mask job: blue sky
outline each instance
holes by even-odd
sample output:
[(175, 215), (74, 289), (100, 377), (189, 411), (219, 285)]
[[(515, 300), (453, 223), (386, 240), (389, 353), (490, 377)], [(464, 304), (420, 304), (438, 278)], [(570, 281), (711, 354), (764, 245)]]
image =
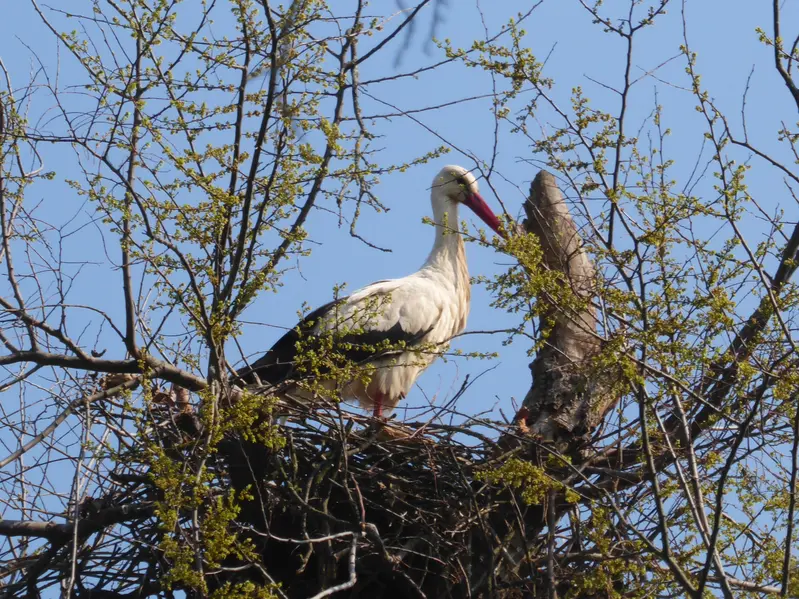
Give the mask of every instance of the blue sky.
[[(307, 222), (314, 251), (287, 274), (283, 292), (262, 295), (244, 317), (270, 326), (248, 325), (240, 341), (247, 352), (265, 351), (282, 332), (278, 327), (292, 326), (303, 301), (316, 306), (331, 299), (333, 286), (345, 283), (350, 291), (375, 280), (402, 276), (416, 270), (428, 253), (434, 232), (420, 221), (429, 214), (428, 183), (441, 166), (450, 162), (473, 168), (473, 160), (454, 149), (446, 158), (408, 172), (384, 177), (377, 193), (391, 211), (386, 214), (363, 213), (359, 233), (393, 252), (380, 253), (353, 239), (329, 212), (316, 211)], [(771, 148), (781, 115), (789, 114), (790, 103), (769, 63), (771, 51), (758, 43), (755, 26), (770, 27), (766, 8), (746, 0), (687, 2), (690, 41), (706, 88), (732, 116), (739, 113), (742, 93), (753, 64), (759, 63), (752, 77), (748, 102), (749, 134)], [(624, 43), (615, 35), (603, 33), (578, 1), (544, 2), (525, 23), (527, 44), (541, 61), (548, 56), (544, 74), (554, 79), (553, 98), (566, 107), (573, 87), (581, 85), (596, 107), (616, 113), (620, 99), (602, 85), (619, 86), (623, 76)], [(684, 60), (678, 57), (649, 76), (644, 75), (678, 54), (682, 38), (680, 7), (677, 3), (659, 23), (638, 37), (632, 77), (642, 77), (631, 93), (629, 130), (634, 130), (653, 109), (655, 92), (664, 108), (665, 124), (674, 130), (667, 147), (676, 162), (674, 173), (678, 180), (692, 170), (701, 145), (701, 121), (685, 88)], [(405, 405), (425, 404), (424, 395), (444, 397), (458, 388), (464, 377), (492, 369), (477, 381), (458, 406), (464, 412), (479, 412), (497, 403), (509, 415), (512, 397), (520, 401), (530, 384), (526, 343), (502, 346), (502, 336), (471, 335), (459, 339), (453, 346), (466, 351), (498, 351), (501, 357), (493, 362), (454, 360), (436, 363), (422, 378)], [(408, 160), (446, 142), (486, 161), (492, 157), (494, 125), (488, 100), (479, 100), (416, 115), (419, 123), (405, 118), (375, 122), (373, 130), (382, 136), (375, 145), (384, 147), (381, 159), (387, 163)], [(40, 23), (28, 2), (6, 2), (0, 29), (0, 55), (19, 86), (38, 68), (32, 52), (52, 71), (60, 64), (62, 85), (68, 85), (77, 67)], [(407, 111), (491, 92), (491, 79), (475, 70), (450, 65), (438, 71), (370, 88), (370, 93)], [(111, 281), (117, 272), (108, 266), (98, 231), (90, 226), (66, 240), (66, 255), (76, 259), (90, 257), (103, 264), (83, 268), (74, 289), (74, 301), (105, 307), (118, 316), (121, 296)], [(485, 37), (483, 22), (493, 35), (516, 12), (529, 9), (530, 2), (504, 0), (500, 3), (450, 2), (436, 36), (450, 38), (457, 47)], [(523, 161), (531, 158), (528, 141), (501, 128), (493, 183), (509, 213), (517, 215), (526, 189), (538, 169)], [(62, 222), (86, 223), (92, 217), (84, 204), (62, 182), (75, 172), (71, 149), (48, 149), (45, 168), (58, 172), (55, 182), (31, 188), (31, 197), (40, 198), (49, 217)], [(416, 68), (439, 60), (442, 52), (424, 40), (432, 10), (424, 11), (418, 34), (405, 51), (398, 69), (394, 63), (403, 41), (397, 39), (381, 57), (366, 64), (361, 80)], [(478, 285), (473, 291), (469, 331), (505, 328), (517, 319), (489, 307), (491, 297)], [(750, 187), (767, 206), (794, 208), (772, 172), (765, 169), (752, 172)], [(489, 276), (503, 270), (509, 259), (471, 243), (467, 249), (471, 274)], [(499, 211), (498, 201), (483, 182), (482, 188), (489, 203)], [(368, 99), (363, 106), (367, 114), (386, 110)], [(34, 113), (49, 105), (43, 93), (33, 102)], [(544, 130), (556, 122), (545, 110), (539, 118)], [(390, 12), (395, 5), (375, 3), (373, 10)], [(55, 16), (65, 29), (74, 27)]]
[[(429, 182), (444, 163), (475, 167), (473, 156), (489, 162), (494, 145), (494, 121), (485, 98), (415, 115), (414, 119), (379, 120), (369, 126), (381, 136), (373, 145), (383, 148), (379, 160), (386, 163), (404, 162), (445, 143), (453, 147), (449, 155), (428, 165), (382, 178), (377, 194), (390, 211), (379, 215), (365, 209), (359, 224), (359, 234), (393, 252), (381, 253), (353, 238), (330, 211), (316, 210), (307, 221), (312, 255), (292, 264), (279, 294), (263, 293), (247, 312), (240, 343), (248, 354), (266, 350), (294, 321), (304, 301), (312, 307), (330, 301), (334, 286), (346, 283), (349, 291), (379, 279), (403, 276), (417, 269), (428, 254), (434, 231), (421, 220), (429, 214)], [(741, 98), (749, 80), (746, 112), (750, 139), (782, 159), (792, 160), (775, 138), (782, 119), (796, 122), (796, 110), (772, 66), (772, 51), (758, 42), (756, 26), (771, 31), (769, 6), (749, 0), (686, 0), (688, 33), (704, 86), (740, 132)], [(622, 85), (626, 45), (617, 35), (604, 33), (577, 0), (546, 0), (525, 23), (526, 43), (540, 60), (546, 59), (545, 75), (554, 79), (552, 98), (567, 108), (573, 88), (580, 85), (595, 107), (617, 114), (620, 98), (610, 89)], [(666, 144), (668, 157), (676, 160), (672, 173), (680, 188), (689, 177), (701, 152), (705, 122), (695, 109), (679, 48), (683, 42), (681, 4), (673, 0), (669, 13), (637, 37), (632, 75), (637, 81), (629, 99), (628, 132), (635, 132), (653, 110), (656, 96), (664, 111), (664, 125), (673, 131)], [(58, 173), (54, 181), (31, 186), (27, 201), (38, 205), (38, 215), (72, 233), (63, 241), (64, 273), (75, 277), (71, 301), (105, 309), (120, 322), (122, 301), (117, 249), (112, 235), (102, 235), (91, 208), (65, 184), (65, 179), (79, 177), (72, 148), (52, 146), (44, 150), (45, 169)], [(401, 408), (423, 406), (434, 396), (438, 405), (459, 388), (466, 375), (478, 378), (456, 407), (461, 413), (474, 414), (496, 407), (511, 417), (513, 399), (520, 403), (530, 385), (526, 340), (503, 346), (504, 335), (467, 335), (454, 342), (454, 349), (500, 353), (494, 361), (456, 359), (437, 362), (426, 372), (398, 411), (399, 418), (415, 417)], [(42, 64), (65, 91), (80, 72), (75, 63), (41, 23), (27, 0), (5, 0), (0, 25), (0, 58), (19, 89)], [(416, 78), (372, 86), (369, 93), (406, 111), (491, 93), (492, 79), (476, 70), (450, 65)], [(492, 35), (513, 15), (532, 6), (530, 0), (450, 0), (436, 34), (460, 47), (485, 38), (484, 25)], [(499, 199), (513, 216), (519, 214), (524, 195), (538, 167), (525, 162), (532, 158), (528, 141), (500, 127), (495, 172), (491, 180), (499, 198), (481, 181), (486, 201), (499, 212)], [(412, 70), (441, 60), (441, 51), (426, 41), (432, 10), (422, 12), (418, 34), (404, 51), (400, 37), (363, 68), (361, 81)], [(775, 170), (761, 165), (749, 172), (749, 191), (770, 213), (784, 207), (786, 222), (795, 222), (798, 209)], [(490, 307), (491, 297), (482, 286), (474, 286), (468, 331), (503, 329), (517, 323), (517, 317)], [(475, 276), (490, 276), (505, 270), (510, 259), (471, 243), (467, 248), (470, 272)], [(43, 129), (56, 128), (53, 100), (40, 89), (32, 100), (31, 114)], [(741, 225), (754, 243), (766, 232), (762, 222), (752, 219)], [(101, 346), (109, 343), (109, 357), (121, 357), (122, 350), (106, 329), (100, 331)], [(82, 310), (71, 315), (74, 337), (94, 317)], [(559, 125), (551, 110), (543, 109), (538, 118), (542, 132)], [(56, 408), (46, 403), (35, 405), (30, 410), (46, 424)], [(376, 0), (370, 10), (389, 13), (397, 9), (393, 0)], [(710, 177), (694, 191), (709, 200), (715, 196)], [(387, 111), (378, 101), (363, 99), (366, 115)], [(9, 390), (0, 399), (6, 409), (14, 409), (19, 398)], [(785, 24), (799, 22), (799, 6), (784, 15)], [(90, 12), (91, 2), (74, 0), (68, 6)], [(76, 27), (58, 15), (51, 15), (64, 31)], [(622, 10), (628, 2), (608, 1), (606, 11)], [(67, 441), (76, 442), (66, 422), (59, 431)], [(90, 328), (83, 341), (91, 347), (97, 330)], [(73, 470), (60, 471), (66, 489)], [(0, 432), (0, 442), (12, 442), (7, 432)], [(742, 161), (750, 159), (746, 153), (732, 151)], [(395, 66), (397, 52), (403, 52), (400, 67)], [(190, 12), (191, 0), (182, 5)], [(81, 102), (75, 94), (68, 101)]]

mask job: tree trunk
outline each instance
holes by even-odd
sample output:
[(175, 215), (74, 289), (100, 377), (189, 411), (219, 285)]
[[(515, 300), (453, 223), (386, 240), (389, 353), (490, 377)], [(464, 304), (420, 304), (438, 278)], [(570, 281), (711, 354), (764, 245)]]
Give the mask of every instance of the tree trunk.
[(543, 440), (561, 446), (572, 446), (583, 441), (602, 421), (605, 415), (618, 399), (608, 392), (607, 378), (593, 367), (592, 360), (600, 352), (602, 345), (597, 333), (597, 311), (595, 305), (595, 269), (583, 246), (583, 242), (553, 175), (546, 171), (540, 171), (531, 185), (529, 198), (524, 207), (527, 217), (522, 227), (525, 232), (538, 236), (543, 252), (543, 267), (562, 273), (562, 279), (574, 295), (576, 309), (553, 303), (544, 296), (537, 301), (549, 302), (548, 308), (539, 321), (539, 330), (548, 332), (547, 340), (530, 366), (534, 380), (514, 421), (522, 428)]

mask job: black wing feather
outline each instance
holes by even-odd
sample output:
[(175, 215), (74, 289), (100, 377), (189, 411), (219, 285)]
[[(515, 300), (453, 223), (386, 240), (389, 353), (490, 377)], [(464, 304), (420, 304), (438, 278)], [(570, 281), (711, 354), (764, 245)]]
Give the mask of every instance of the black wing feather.
[(303, 336), (307, 336), (315, 323), (331, 309), (348, 298), (344, 297), (330, 302), (312, 311), (296, 325), (279, 339), (267, 353), (250, 365), (237, 371), (234, 381), (240, 381), (246, 384), (256, 384), (255, 374), (263, 384), (278, 384), (288, 378), (293, 370), (296, 353), (296, 344)]
[[(239, 370), (232, 381), (242, 384), (256, 384), (256, 377), (263, 384), (277, 385), (292, 378), (295, 373), (298, 341), (314, 336), (311, 332), (313, 326), (336, 306), (345, 301), (347, 296), (330, 302), (314, 310), (276, 342), (268, 352), (252, 364)], [(378, 331), (373, 330), (356, 333), (349, 333), (336, 337), (335, 353), (356, 364), (396, 351), (397, 345), (411, 346), (419, 342), (431, 329), (413, 332), (407, 331), (398, 322), (388, 330)], [(389, 349), (375, 351), (376, 346)]]

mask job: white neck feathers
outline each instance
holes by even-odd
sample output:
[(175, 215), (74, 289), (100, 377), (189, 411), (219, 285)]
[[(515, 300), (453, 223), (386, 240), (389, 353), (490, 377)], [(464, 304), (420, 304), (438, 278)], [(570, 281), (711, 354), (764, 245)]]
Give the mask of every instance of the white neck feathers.
[(464, 283), (463, 279), (465, 275), (465, 282), (468, 286), (468, 274), (466, 263), (464, 246), (460, 231), (458, 204), (445, 196), (439, 195), (434, 192), (432, 196), (433, 218), (435, 225), (435, 241), (423, 268), (434, 268), (441, 271), (458, 286)]

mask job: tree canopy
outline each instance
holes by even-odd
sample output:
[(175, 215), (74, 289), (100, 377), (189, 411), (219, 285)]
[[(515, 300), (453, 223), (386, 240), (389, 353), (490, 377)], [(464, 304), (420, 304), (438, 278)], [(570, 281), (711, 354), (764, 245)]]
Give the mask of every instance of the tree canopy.
[[(65, 8), (28, 0), (11, 8), (6, 24), (18, 37), (0, 42), (0, 389), (0, 594), (11, 597), (499, 597), (799, 597), (795, 526), (799, 443), (799, 290), (793, 280), (799, 251), (799, 35), (797, 7), (777, 1), (748, 5), (666, 0), (477, 3), (293, 0), (280, 6), (264, 0), (78, 0)], [(279, 399), (275, 387), (235, 385), (230, 376), (261, 354), (312, 307), (345, 293), (342, 287), (401, 242), (415, 250), (418, 223), (429, 178), (447, 161), (466, 165), (503, 213), (504, 239), (464, 222), (476, 291), (472, 333), (441, 349), (438, 392), (424, 385), (392, 423), (377, 423), (343, 402), (296, 405)], [(316, 391), (320, 374), (342, 380), (370, 374), (341, 351), (348, 339), (299, 332), (302, 385)], [(328, 271), (344, 255), (352, 264), (337, 274)]]

